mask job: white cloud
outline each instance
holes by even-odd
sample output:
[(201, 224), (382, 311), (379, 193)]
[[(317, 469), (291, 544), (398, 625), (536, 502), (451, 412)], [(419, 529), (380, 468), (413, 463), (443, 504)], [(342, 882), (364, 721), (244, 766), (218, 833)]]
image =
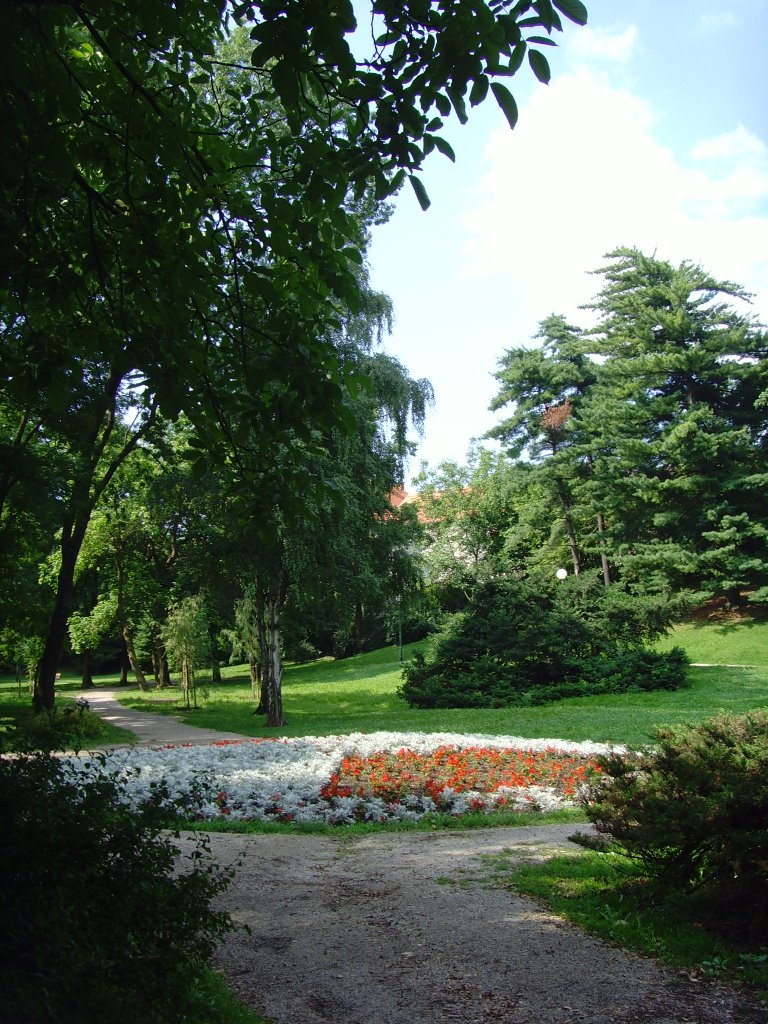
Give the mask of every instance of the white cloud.
[(596, 30), (586, 27), (568, 36), (566, 47), (570, 55), (580, 60), (592, 61), (599, 60), (616, 63), (627, 63), (633, 55), (637, 39), (637, 29), (633, 24), (622, 31)]
[(731, 161), (744, 158), (755, 160), (764, 166), (768, 165), (768, 147), (764, 141), (740, 124), (733, 131), (710, 138), (702, 140), (694, 147), (692, 155), (696, 160), (721, 161)]
[(613, 86), (600, 76), (586, 71), (564, 76), (534, 95), (515, 132), (494, 134), (487, 150), (487, 172), (478, 190), (476, 202), (463, 218), (469, 236), (464, 271), (467, 276), (493, 277), (504, 286), (526, 331), (533, 333), (536, 323), (551, 312), (560, 312), (586, 323), (591, 315), (577, 312), (575, 307), (593, 298), (599, 283), (586, 272), (601, 266), (603, 254), (620, 245), (634, 246), (675, 262), (688, 258), (703, 265), (715, 275), (736, 281), (759, 294), (758, 316), (768, 320), (768, 260), (765, 249), (768, 226), (768, 147), (742, 127), (715, 139), (701, 140), (688, 159), (681, 159), (654, 138), (654, 116), (646, 101)]
[(698, 22), (697, 29), (701, 34), (714, 34), (729, 28), (736, 27), (739, 23), (735, 15), (731, 12), (726, 12), (718, 11), (716, 12), (709, 12), (701, 14)]

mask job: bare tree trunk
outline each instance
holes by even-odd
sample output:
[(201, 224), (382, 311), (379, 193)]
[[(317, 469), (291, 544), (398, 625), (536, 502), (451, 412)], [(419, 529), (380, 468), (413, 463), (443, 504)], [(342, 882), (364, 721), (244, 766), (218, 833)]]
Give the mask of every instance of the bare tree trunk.
[(268, 603), (268, 644), (270, 669), (267, 711), (267, 726), (283, 726), (282, 681), (282, 666), (280, 646), (280, 603), (277, 593), (270, 592)]
[(355, 648), (358, 652), (362, 649), (363, 629), (363, 609), (360, 600), (356, 598), (354, 613), (354, 628)]
[(569, 496), (566, 488), (562, 480), (556, 479), (556, 485), (561, 504), (563, 509), (564, 521), (570, 549), (574, 573), (576, 576), (580, 575), (580, 555), (575, 531), (571, 515), (571, 505)]
[(156, 688), (161, 688), (161, 661), (159, 647), (157, 643), (155, 643), (152, 648), (150, 658), (151, 656), (152, 670)]
[(287, 595), (288, 577), (284, 571), (272, 580), (268, 596), (268, 649), (270, 666), (269, 677), (269, 688), (267, 710), (267, 725), (278, 727), (284, 725), (282, 693), (282, 676), (283, 672), (281, 648), (280, 623), (280, 614)]
[(162, 687), (169, 687), (173, 685), (171, 677), (167, 654), (164, 648), (163, 650), (162, 657)]
[(249, 669), (250, 675), (252, 696), (254, 699), (260, 696), (261, 686), (261, 672), (258, 660), (253, 655), (249, 655)]
[(259, 701), (256, 711), (257, 714), (266, 714), (268, 709), (270, 688), (271, 664), (269, 653), (269, 647), (267, 635), (266, 614), (266, 599), (262, 585), (258, 581), (256, 590), (258, 610), (256, 618), (257, 640), (259, 652), (257, 668), (259, 687), (258, 693)]
[(134, 673), (139, 689), (143, 692), (148, 691), (149, 687), (137, 656), (129, 628), (127, 624), (123, 624), (122, 633), (131, 667)]

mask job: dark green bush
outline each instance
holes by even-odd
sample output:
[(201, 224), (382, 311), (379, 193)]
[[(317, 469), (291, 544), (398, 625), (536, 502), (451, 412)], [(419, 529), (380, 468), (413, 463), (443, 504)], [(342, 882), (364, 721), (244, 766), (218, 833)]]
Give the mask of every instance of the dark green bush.
[(571, 696), (624, 692), (631, 689), (673, 689), (686, 684), (687, 657), (679, 647), (665, 654), (644, 650), (639, 642), (646, 633), (635, 620), (628, 600), (605, 595), (598, 589), (590, 597), (590, 610), (578, 608), (583, 592), (575, 594), (576, 604), (568, 603), (574, 595), (550, 592), (519, 578), (494, 580), (480, 589), (467, 609), (456, 614), (434, 642), (429, 656), (417, 655), (404, 669), (404, 682), (399, 692), (413, 706), (425, 708), (456, 707), (495, 707), (536, 704)]
[(207, 863), (200, 852), (181, 861), (172, 835), (162, 831), (158, 807), (130, 808), (123, 802), (121, 788), (101, 766), (95, 778), (69, 774), (58, 757), (0, 757), (0, 921), (0, 985), (3, 1019), (19, 1024), (71, 1024), (75, 1021), (98, 1021), (102, 1024), (189, 1022), (204, 1019), (193, 1015), (197, 980), (216, 944), (230, 926), (227, 915), (211, 909), (211, 901), (226, 886), (227, 876)]
[(10, 751), (23, 752), (81, 751), (102, 737), (104, 729), (103, 723), (100, 717), (83, 706), (71, 704), (59, 709), (35, 713), (29, 708), (27, 714), (20, 718), (8, 732), (5, 738), (5, 748)]
[(662, 884), (689, 891), (701, 887), (724, 905), (737, 907), (753, 921), (765, 921), (768, 914), (768, 714), (756, 713), (744, 716), (721, 715), (697, 725), (658, 729), (656, 748), (641, 755), (623, 757), (613, 756), (603, 760), (606, 782), (587, 803), (587, 814), (599, 832), (641, 864), (644, 871)]

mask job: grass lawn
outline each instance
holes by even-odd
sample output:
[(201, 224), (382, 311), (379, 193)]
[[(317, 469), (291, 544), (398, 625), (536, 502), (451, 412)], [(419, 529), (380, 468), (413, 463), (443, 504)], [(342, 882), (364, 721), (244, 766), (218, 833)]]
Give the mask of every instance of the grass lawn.
[[(225, 667), (223, 684), (209, 685), (207, 696), (201, 695), (199, 710), (184, 711), (178, 689), (142, 693), (128, 687), (120, 699), (126, 706), (178, 715), (191, 724), (254, 736), (296, 736), (378, 731), (470, 732), (540, 738), (605, 741), (638, 745), (648, 742), (658, 725), (700, 721), (722, 710), (737, 713), (768, 707), (768, 622), (743, 617), (731, 620), (704, 621), (680, 625), (659, 646), (682, 645), (693, 661), (707, 664), (690, 670), (690, 686), (684, 690), (573, 698), (533, 708), (420, 710), (410, 708), (396, 693), (401, 680), (397, 646), (342, 660), (325, 659), (305, 665), (287, 665), (283, 682), (286, 726), (278, 730), (265, 727), (263, 716), (255, 716), (246, 666)], [(0, 682), (0, 719), (19, 714), (28, 697), (17, 698), (14, 682)], [(66, 700), (80, 687), (76, 675), (64, 672), (56, 691)], [(116, 685), (117, 676), (98, 678), (97, 684)], [(419, 645), (405, 646), (404, 657), (410, 658)]]
[(488, 864), (494, 880), (542, 902), (557, 914), (610, 943), (655, 957), (698, 978), (713, 979), (735, 985), (746, 985), (762, 998), (768, 996), (768, 951), (737, 928), (728, 933), (703, 900), (672, 893), (652, 892), (637, 867), (621, 856), (584, 852), (576, 855), (563, 855), (537, 864), (515, 865), (502, 856)]
[[(708, 666), (690, 669), (690, 686), (684, 690), (573, 698), (533, 708), (412, 710), (395, 692), (401, 681), (397, 647), (393, 647), (339, 661), (327, 659), (306, 665), (288, 665), (283, 683), (286, 726), (278, 730), (265, 728), (262, 716), (255, 716), (245, 666), (224, 669), (225, 683), (211, 686), (201, 708), (181, 715), (189, 723), (254, 736), (290, 736), (379, 731), (469, 732), (626, 743), (632, 745), (647, 743), (657, 725), (698, 721), (724, 710), (738, 714), (768, 706), (768, 622), (745, 621), (732, 626), (711, 623), (679, 626), (663, 643), (666, 647), (678, 643), (687, 650), (692, 660), (707, 662)], [(177, 714), (181, 712), (172, 690), (145, 694), (130, 689), (121, 700), (132, 707)], [(404, 647), (406, 660), (419, 645)], [(740, 659), (749, 656), (749, 665), (735, 667)]]

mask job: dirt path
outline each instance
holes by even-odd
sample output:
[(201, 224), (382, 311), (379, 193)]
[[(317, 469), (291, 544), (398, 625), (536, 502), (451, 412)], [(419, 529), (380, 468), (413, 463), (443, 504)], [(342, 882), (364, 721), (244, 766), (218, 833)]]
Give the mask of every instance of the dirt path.
[(353, 839), (281, 835), (211, 835), (212, 852), (223, 863), (241, 862), (236, 879), (224, 902), (236, 920), (251, 927), (250, 936), (241, 932), (231, 937), (217, 959), (241, 998), (277, 1024), (484, 1024), (616, 1024), (722, 1024), (767, 1022), (768, 1013), (726, 990), (663, 973), (653, 962), (629, 955), (589, 937), (492, 881), (494, 865), (509, 858), (540, 858), (560, 849), (579, 850), (566, 840), (573, 826), (545, 826), (520, 829), (495, 829), (449, 833), (381, 834)]

